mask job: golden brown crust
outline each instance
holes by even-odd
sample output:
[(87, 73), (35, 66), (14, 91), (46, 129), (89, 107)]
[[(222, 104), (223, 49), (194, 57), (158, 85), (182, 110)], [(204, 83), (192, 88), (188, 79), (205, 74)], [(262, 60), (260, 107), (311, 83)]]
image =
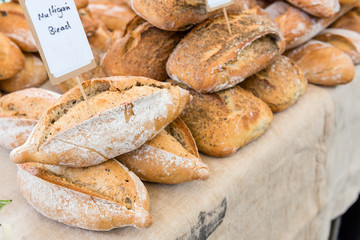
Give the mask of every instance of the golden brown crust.
[(4, 33), (21, 48), (24, 52), (37, 52), (37, 48), (29, 27), (27, 23), (23, 12), (19, 4), (11, 2), (7, 3), (0, 4), (0, 32)]
[(144, 181), (169, 184), (176, 184), (194, 180), (206, 180), (209, 176), (209, 168), (201, 160), (194, 140), (190, 131), (185, 124), (179, 117), (174, 122), (170, 123), (167, 127), (151, 140), (135, 151), (118, 156), (117, 159), (126, 166)]
[(103, 54), (108, 50), (112, 43), (112, 39), (111, 38), (112, 36), (110, 31), (108, 31), (108, 30), (102, 22), (99, 22), (99, 26), (95, 32), (90, 36), (88, 37), (89, 43), (93, 51), (97, 51)]
[[(96, 166), (83, 168), (72, 168), (47, 165), (36, 163), (28, 163), (19, 165), (18, 177), (20, 189), (27, 200), (39, 211), (46, 216), (69, 225), (86, 229), (103, 231), (130, 225), (140, 228), (148, 227), (153, 223), (149, 212), (149, 200), (147, 192), (144, 186), (137, 177), (115, 160), (110, 160)], [(66, 199), (71, 199), (72, 204), (66, 204)], [(51, 196), (46, 196), (45, 193), (50, 193)]]
[(221, 157), (225, 157), (234, 153), (241, 147), (260, 136), (270, 125), (273, 117), (272, 112), (266, 103), (256, 97), (251, 93), (237, 86), (216, 93), (208, 94), (201, 94), (191, 90), (193, 100), (187, 105), (181, 116), (181, 117), (187, 125), (192, 133), (197, 144), (199, 151), (210, 156)]
[(167, 72), (172, 79), (187, 84), (192, 88), (202, 93), (219, 91), (233, 86), (244, 80), (247, 77), (264, 68), (283, 52), (285, 45), (282, 35), (276, 26), (269, 20), (262, 16), (243, 13), (241, 14), (229, 14), (229, 20), (233, 34), (229, 36), (225, 18), (222, 16), (210, 19), (192, 29), (180, 42), (170, 56), (167, 65)]
[(35, 55), (31, 53), (25, 53), (25, 64), (23, 69), (19, 73), (12, 77), (6, 80), (0, 81), (0, 89), (7, 92), (13, 92), (27, 88), (33, 87), (37, 87), (44, 83), (48, 78), (46, 70), (43, 63), (40, 58)]
[(267, 103), (273, 112), (279, 112), (289, 107), (297, 101), (299, 97), (305, 93), (307, 86), (307, 81), (303, 74), (302, 70), (291, 60), (284, 56), (279, 56), (273, 63), (263, 70), (250, 77), (240, 84), (241, 87), (251, 92), (262, 100)]
[(87, 8), (83, 8), (78, 10), (79, 15), (86, 34), (89, 36), (93, 34), (97, 29), (99, 25), (98, 21), (95, 20), (92, 16), (90, 12)]
[(354, 8), (354, 9), (347, 13), (336, 21), (335, 23), (331, 25), (331, 28), (339, 28), (351, 30), (356, 32), (360, 33), (360, 8)]
[(354, 64), (359, 64), (360, 62), (360, 34), (356, 32), (351, 30), (343, 29), (327, 28), (329, 29), (326, 29), (314, 38), (314, 39), (322, 41), (328, 43), (346, 53), (353, 60)]
[(25, 144), (11, 153), (11, 159), (16, 163), (37, 162), (58, 165), (64, 165), (76, 167), (90, 166), (98, 164), (118, 155), (134, 150), (153, 137), (178, 116), (185, 106), (189, 99), (189, 93), (183, 89), (159, 82), (151, 79), (139, 77), (113, 77), (101, 79), (95, 79), (81, 83), (88, 98), (88, 104), (95, 113), (94, 117), (89, 111), (78, 86), (66, 93), (51, 106), (43, 115), (34, 131)]
[(0, 32), (0, 80), (2, 80), (10, 78), (14, 76), (21, 71), (21, 70), (24, 66), (25, 62), (25, 58), (23, 54), (16, 44), (11, 41), (6, 35)]
[(88, 3), (88, 0), (74, 0), (75, 4), (77, 9), (81, 9), (87, 7)]
[(312, 83), (327, 86), (332, 86), (340, 84), (345, 84), (352, 81), (355, 74), (355, 67), (350, 57), (340, 50), (329, 44), (314, 40), (312, 40), (307, 43), (287, 53), (287, 56), (294, 60), (303, 71), (305, 76), (311, 84)]
[(135, 28), (133, 23), (130, 24), (126, 31), (128, 33), (124, 37), (118, 40), (111, 46), (103, 60), (103, 65), (106, 71), (109, 76), (142, 76), (152, 78), (161, 81), (167, 80), (166, 61), (178, 42), (180, 41), (182, 34), (175, 32), (164, 31), (155, 27), (149, 23), (138, 17), (131, 22), (141, 22)]
[(311, 14), (315, 16), (324, 18), (333, 16), (333, 15), (339, 11), (340, 7), (339, 0), (320, 0), (316, 1), (310, 0), (286, 0), (289, 2), (294, 5)]

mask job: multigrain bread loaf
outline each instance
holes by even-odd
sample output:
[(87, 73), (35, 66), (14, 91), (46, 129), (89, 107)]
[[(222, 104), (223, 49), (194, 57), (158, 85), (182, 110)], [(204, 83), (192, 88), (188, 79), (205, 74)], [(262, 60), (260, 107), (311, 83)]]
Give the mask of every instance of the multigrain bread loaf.
[(126, 2), (118, 3), (108, 3), (100, 1), (96, 2), (92, 2), (87, 6), (93, 16), (97, 19), (100, 19), (105, 25), (108, 29), (113, 30), (117, 30), (124, 31), (126, 26), (130, 20), (136, 16), (136, 15), (130, 7)]
[(113, 159), (105, 162), (99, 165), (83, 168), (74, 168), (41, 164), (37, 163), (30, 163), (18, 165), (18, 182), (20, 190), (24, 197), (35, 209), (48, 218), (58, 221), (71, 226), (92, 230), (105, 231), (120, 227), (131, 226), (139, 228), (144, 228), (148, 227), (152, 224), (152, 220), (149, 210), (149, 198), (146, 188), (136, 175), (129, 171), (120, 163)]
[(291, 49), (300, 45), (306, 42), (312, 38), (340, 17), (353, 8), (353, 5), (342, 5), (341, 10), (331, 17), (327, 18), (318, 18), (310, 15), (304, 12), (299, 9), (293, 7), (285, 2), (278, 1), (268, 6), (266, 9), (265, 9), (271, 19), (275, 21), (283, 34), (286, 41), (286, 49)]
[(197, 91), (204, 93), (209, 92), (214, 92), (231, 87), (241, 82), (247, 77), (264, 68), (283, 52), (285, 45), (281, 33), (275, 25), (265, 17), (257, 15), (244, 13), (240, 14), (229, 14), (229, 20), (233, 35), (229, 35), (225, 18), (221, 16), (207, 20), (194, 28), (182, 39), (168, 59), (167, 66), (167, 71), (169, 75), (173, 80), (184, 83)]
[(321, 40), (320, 41), (326, 42), (339, 49), (346, 53), (346, 54), (350, 56), (354, 63), (355, 64), (359, 64), (360, 62), (360, 34), (354, 31), (345, 29), (341, 29), (329, 28), (330, 29), (326, 29), (314, 38), (317, 40)]
[(243, 89), (237, 85), (232, 88), (215, 93), (209, 94), (202, 94), (195, 91), (191, 91), (193, 99), (186, 107), (181, 116), (193, 135), (199, 151), (207, 155), (218, 157), (226, 157), (236, 152), (241, 147), (263, 134), (270, 125), (272, 121), (273, 115), (271, 110), (266, 103), (256, 97), (250, 92)]
[(25, 58), (23, 54), (16, 44), (11, 41), (6, 35), (0, 32), (0, 80), (2, 80), (10, 78), (14, 76), (21, 71), (25, 64)]
[(240, 84), (241, 87), (251, 92), (262, 100), (267, 103), (273, 112), (279, 112), (289, 107), (297, 101), (300, 96), (304, 94), (307, 87), (307, 81), (303, 74), (302, 70), (291, 60), (284, 56), (279, 56), (273, 63), (263, 70), (250, 77)]
[(78, 86), (61, 96), (43, 115), (32, 133), (24, 145), (11, 151), (11, 160), (17, 163), (36, 162), (58, 165), (64, 165), (76, 167), (81, 167), (95, 165), (117, 156), (136, 149), (159, 133), (165, 126), (177, 118), (190, 98), (189, 94), (186, 90), (150, 79), (141, 77), (112, 77), (101, 79), (95, 79), (81, 83), (88, 98), (88, 103), (94, 115), (89, 111)]
[(339, 28), (351, 30), (360, 33), (360, 8), (354, 8), (354, 9), (347, 13), (336, 21), (335, 23), (331, 25), (331, 28)]
[(201, 161), (196, 145), (190, 131), (184, 122), (179, 117), (173, 122), (171, 123), (155, 137), (136, 150), (119, 156), (116, 159), (125, 165), (139, 177), (145, 181), (168, 184), (176, 184), (194, 180), (206, 180), (209, 176), (209, 167)]
[(25, 64), (22, 70), (14, 76), (5, 80), (0, 81), (0, 89), (6, 92), (13, 92), (27, 88), (33, 87), (37, 87), (44, 83), (48, 78), (46, 70), (43, 63), (40, 58), (32, 53), (25, 53)]
[(355, 67), (350, 57), (340, 50), (327, 43), (321, 42), (316, 40), (312, 40), (307, 43), (287, 53), (287, 56), (294, 60), (303, 71), (306, 78), (311, 83), (327, 86), (332, 86), (340, 84), (345, 84), (352, 81), (355, 74)]
[(43, 113), (60, 95), (59, 94), (42, 89), (36, 88), (27, 89), (8, 94), (0, 98), (0, 146), (9, 149), (13, 149), (22, 145), (26, 140), (30, 134), (30, 133)]
[(317, 1), (309, 0), (286, 0), (289, 2), (294, 5), (311, 14), (315, 16), (324, 18), (333, 16), (333, 15), (339, 11), (340, 7), (339, 0), (321, 0)]
[(23, 12), (19, 4), (12, 2), (0, 4), (0, 32), (4, 33), (21, 48), (24, 52), (37, 52), (37, 48), (29, 27), (26, 20)]
[[(212, 16), (221, 15), (223, 10), (219, 10), (211, 12), (206, 12), (206, 4), (205, 0), (169, 0), (165, 1), (161, 0), (155, 0), (151, 1), (143, 0), (132, 0), (131, 3), (133, 10), (140, 16), (148, 21), (153, 25), (161, 29), (173, 31), (182, 31), (188, 29)], [(239, 12), (243, 10), (248, 9), (255, 5), (254, 0), (235, 0), (234, 4), (226, 8), (229, 13), (234, 12)]]
[(166, 63), (171, 53), (183, 35), (182, 33), (166, 31), (157, 28), (139, 17), (136, 17), (128, 26), (126, 30), (126, 35), (122, 38), (116, 40), (107, 52), (102, 63), (106, 71), (109, 76), (129, 76), (142, 76), (152, 78), (160, 81), (164, 81), (168, 78), (166, 70)]

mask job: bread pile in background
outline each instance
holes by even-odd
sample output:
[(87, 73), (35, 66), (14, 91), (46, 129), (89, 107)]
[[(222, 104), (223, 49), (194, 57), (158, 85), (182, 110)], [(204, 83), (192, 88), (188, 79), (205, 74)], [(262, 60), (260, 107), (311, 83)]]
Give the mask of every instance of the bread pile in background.
[(19, 4), (14, 2), (0, 4), (0, 89), (10, 93), (0, 99), (0, 145), (12, 151), (9, 157), (19, 166), (18, 179), (21, 192), (31, 205), (45, 216), (72, 226), (93, 230), (108, 230), (129, 225), (141, 228), (151, 226), (152, 220), (149, 211), (149, 198), (146, 188), (140, 180), (158, 183), (176, 184), (194, 180), (206, 180), (209, 176), (209, 168), (201, 159), (199, 152), (216, 157), (226, 157), (260, 136), (270, 127), (274, 112), (282, 111), (294, 104), (305, 93), (308, 82), (327, 87), (351, 82), (355, 73), (354, 64), (360, 63), (360, 7), (358, 0), (322, 0), (320, 5), (305, 0), (273, 1), (236, 0), (228, 9), (231, 35), (221, 10), (208, 13), (204, 1), (171, 0), (167, 1), (123, 0), (75, 1), (98, 66), (94, 69), (81, 75), (83, 88), (88, 97), (89, 111), (74, 78), (57, 85), (65, 93), (61, 96), (42, 89), (28, 88), (41, 85), (48, 78)]

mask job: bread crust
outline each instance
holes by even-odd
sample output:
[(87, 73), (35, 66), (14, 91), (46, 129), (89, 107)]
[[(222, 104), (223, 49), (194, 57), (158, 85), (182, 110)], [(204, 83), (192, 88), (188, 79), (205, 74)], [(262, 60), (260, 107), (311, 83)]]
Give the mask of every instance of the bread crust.
[(143, 76), (162, 81), (166, 80), (168, 76), (167, 74), (165, 65), (171, 53), (183, 35), (181, 33), (165, 31), (157, 28), (137, 16), (129, 25), (126, 30), (126, 34), (123, 38), (116, 40), (107, 52), (102, 63), (106, 71), (109, 76)]
[(169, 75), (173, 80), (184, 83), (197, 91), (204, 93), (210, 92), (214, 92), (229, 88), (241, 82), (247, 77), (264, 68), (283, 52), (285, 47), (285, 43), (279, 30), (271, 21), (262, 16), (244, 13), (240, 14), (229, 14), (229, 20), (233, 35), (229, 36), (226, 22), (224, 16), (221, 16), (207, 20), (194, 28), (182, 39), (170, 56), (167, 65), (167, 71)]
[(14, 76), (21, 71), (21, 70), (24, 66), (25, 62), (25, 57), (21, 51), (16, 44), (11, 41), (6, 35), (0, 32), (0, 80), (2, 80), (10, 78)]
[(315, 16), (325, 18), (333, 16), (333, 15), (339, 11), (340, 7), (339, 0), (322, 0), (318, 1), (308, 0), (287, 0), (287, 1), (296, 6), (300, 8), (306, 12)]
[(145, 187), (136, 175), (129, 171), (120, 163), (113, 159), (99, 165), (86, 168), (74, 168), (62, 167), (31, 163), (19, 165), (18, 172), (18, 181), (20, 189), (23, 195), (32, 206), (44, 216), (71, 226), (92, 230), (101, 231), (105, 231), (126, 226), (133, 226), (139, 228), (149, 227), (152, 223), (152, 219), (149, 213), (149, 199), (147, 191)]
[(287, 56), (294, 60), (303, 71), (305, 76), (308, 80), (308, 82), (325, 86), (333, 86), (341, 84), (345, 84), (351, 82), (355, 74), (355, 67), (350, 57), (340, 50), (329, 44), (315, 40), (312, 40), (307, 43), (287, 53)]
[(331, 28), (338, 28), (351, 30), (359, 33), (360, 35), (360, 8), (358, 7), (350, 11), (340, 18), (333, 24), (332, 23)]
[(174, 122), (171, 123), (163, 130), (159, 134), (139, 148), (132, 152), (121, 155), (116, 158), (118, 160), (126, 166), (144, 181), (168, 184), (177, 184), (195, 180), (206, 180), (209, 176), (209, 167), (201, 161), (196, 145), (195, 141), (185, 123), (178, 117)]
[(262, 100), (267, 103), (273, 112), (279, 112), (293, 105), (298, 99), (301, 96), (305, 93), (307, 86), (307, 81), (303, 74), (302, 70), (290, 59), (284, 56), (279, 56), (273, 63), (263, 70), (250, 77), (239, 85), (246, 90), (251, 92)]
[(91, 36), (97, 29), (99, 25), (98, 21), (94, 19), (91, 13), (88, 8), (83, 8), (78, 10), (79, 15), (86, 34), (89, 36)]
[(359, 64), (360, 62), (360, 34), (356, 32), (351, 30), (343, 29), (328, 28), (323, 31), (318, 35), (313, 39), (315, 39), (321, 41), (326, 42), (341, 50), (347, 54), (353, 60), (354, 64)]
[(193, 99), (186, 107), (181, 116), (193, 135), (199, 151), (207, 155), (218, 157), (226, 157), (236, 152), (241, 147), (263, 134), (270, 125), (272, 121), (273, 115), (271, 110), (266, 103), (256, 97), (251, 93), (243, 89), (237, 85), (231, 88), (216, 93), (208, 94), (202, 94), (195, 91), (191, 91)]
[(92, 117), (82, 97), (79, 87), (75, 87), (66, 93), (51, 106), (44, 114), (25, 144), (11, 152), (11, 160), (17, 163), (32, 162), (79, 167), (96, 165), (109, 159), (133, 150), (139, 147), (158, 133), (178, 116), (190, 98), (188, 91), (147, 78), (137, 77), (112, 77), (100, 79), (95, 79), (81, 83), (88, 98), (89, 106), (97, 113)]

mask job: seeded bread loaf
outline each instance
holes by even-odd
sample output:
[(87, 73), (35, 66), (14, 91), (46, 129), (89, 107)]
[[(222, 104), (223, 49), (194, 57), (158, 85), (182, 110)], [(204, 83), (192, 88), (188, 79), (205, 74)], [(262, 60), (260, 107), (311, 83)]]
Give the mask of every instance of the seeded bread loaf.
[(10, 78), (14, 76), (21, 71), (25, 64), (25, 58), (23, 54), (16, 44), (11, 41), (6, 35), (0, 32), (0, 80), (2, 80)]
[(262, 100), (267, 103), (273, 112), (279, 112), (289, 107), (297, 101), (300, 96), (304, 94), (307, 87), (307, 81), (303, 74), (302, 70), (290, 59), (284, 56), (279, 56), (273, 63), (263, 70), (250, 77), (240, 84), (241, 87), (251, 92)]
[(36, 162), (48, 164), (81, 167), (95, 165), (117, 156), (136, 149), (159, 133), (165, 126), (177, 118), (190, 98), (188, 91), (147, 78), (137, 77), (112, 77), (101, 79), (94, 79), (81, 83), (88, 98), (88, 103), (94, 115), (89, 111), (78, 86), (73, 88), (56, 101), (44, 114), (25, 144), (11, 152), (11, 158), (15, 163)]
[(33, 37), (22, 10), (20, 5), (17, 3), (11, 2), (0, 4), (0, 32), (4, 33), (13, 41), (20, 47), (20, 49), (26, 52), (37, 52), (37, 48)]
[(250, 92), (243, 89), (237, 85), (237, 86), (216, 93), (208, 94), (202, 94), (195, 91), (191, 91), (193, 99), (186, 107), (181, 116), (181, 117), (189, 128), (196, 142), (199, 151), (207, 155), (218, 157), (226, 157), (236, 152), (241, 147), (263, 134), (270, 125), (272, 121), (273, 115), (271, 110), (266, 103), (256, 97)]
[(360, 62), (360, 34), (356, 32), (351, 30), (343, 29), (328, 28), (315, 37), (316, 40), (320, 40), (321, 41), (326, 42), (346, 53), (353, 60), (354, 64), (359, 64)]
[(5, 80), (0, 81), (0, 89), (6, 92), (13, 92), (27, 88), (33, 87), (37, 87), (43, 84), (48, 78), (46, 70), (42, 61), (39, 57), (34, 54), (30, 53), (25, 53), (25, 64), (22, 70), (14, 76)]
[(176, 184), (194, 180), (206, 180), (209, 176), (209, 167), (201, 161), (195, 142), (190, 131), (185, 124), (179, 117), (173, 122), (171, 123), (155, 137), (136, 150), (119, 156), (115, 158), (126, 166), (144, 181), (168, 184)]
[(271, 21), (262, 16), (244, 13), (240, 14), (229, 14), (229, 20), (233, 35), (229, 35), (225, 18), (221, 16), (207, 20), (194, 28), (182, 39), (170, 56), (167, 65), (167, 71), (170, 77), (177, 82), (181, 82), (202, 93), (214, 92), (229, 88), (239, 83), (249, 76), (263, 69), (284, 51), (285, 45), (280, 31)]
[(0, 98), (0, 146), (8, 149), (12, 149), (21, 146), (26, 140), (30, 134), (30, 133), (43, 113), (60, 95), (59, 94), (42, 89), (36, 88), (27, 89), (8, 94)]
[(110, 76), (142, 76), (152, 78), (161, 81), (165, 81), (168, 77), (165, 65), (169, 56), (180, 40), (183, 34), (175, 32), (165, 31), (157, 28), (139, 17), (135, 17), (126, 29), (126, 35), (122, 38), (116, 40), (107, 52), (104, 58), (103, 63), (106, 73)]
[(34, 163), (21, 164), (18, 168), (18, 182), (20, 190), (24, 197), (35, 209), (48, 218), (58, 221), (71, 226), (92, 230), (105, 231), (120, 227), (131, 226), (139, 228), (149, 227), (152, 223), (152, 219), (149, 213), (149, 198), (146, 188), (136, 175), (129, 171), (117, 161), (112, 159), (96, 166), (84, 168), (74, 168), (64, 167)]
[(345, 84), (353, 80), (355, 73), (355, 67), (350, 57), (340, 50), (327, 43), (321, 42), (316, 40), (312, 40), (307, 43), (287, 53), (287, 56), (291, 58), (303, 70), (304, 74), (308, 81), (308, 82), (325, 86), (334, 86), (340, 84)]

